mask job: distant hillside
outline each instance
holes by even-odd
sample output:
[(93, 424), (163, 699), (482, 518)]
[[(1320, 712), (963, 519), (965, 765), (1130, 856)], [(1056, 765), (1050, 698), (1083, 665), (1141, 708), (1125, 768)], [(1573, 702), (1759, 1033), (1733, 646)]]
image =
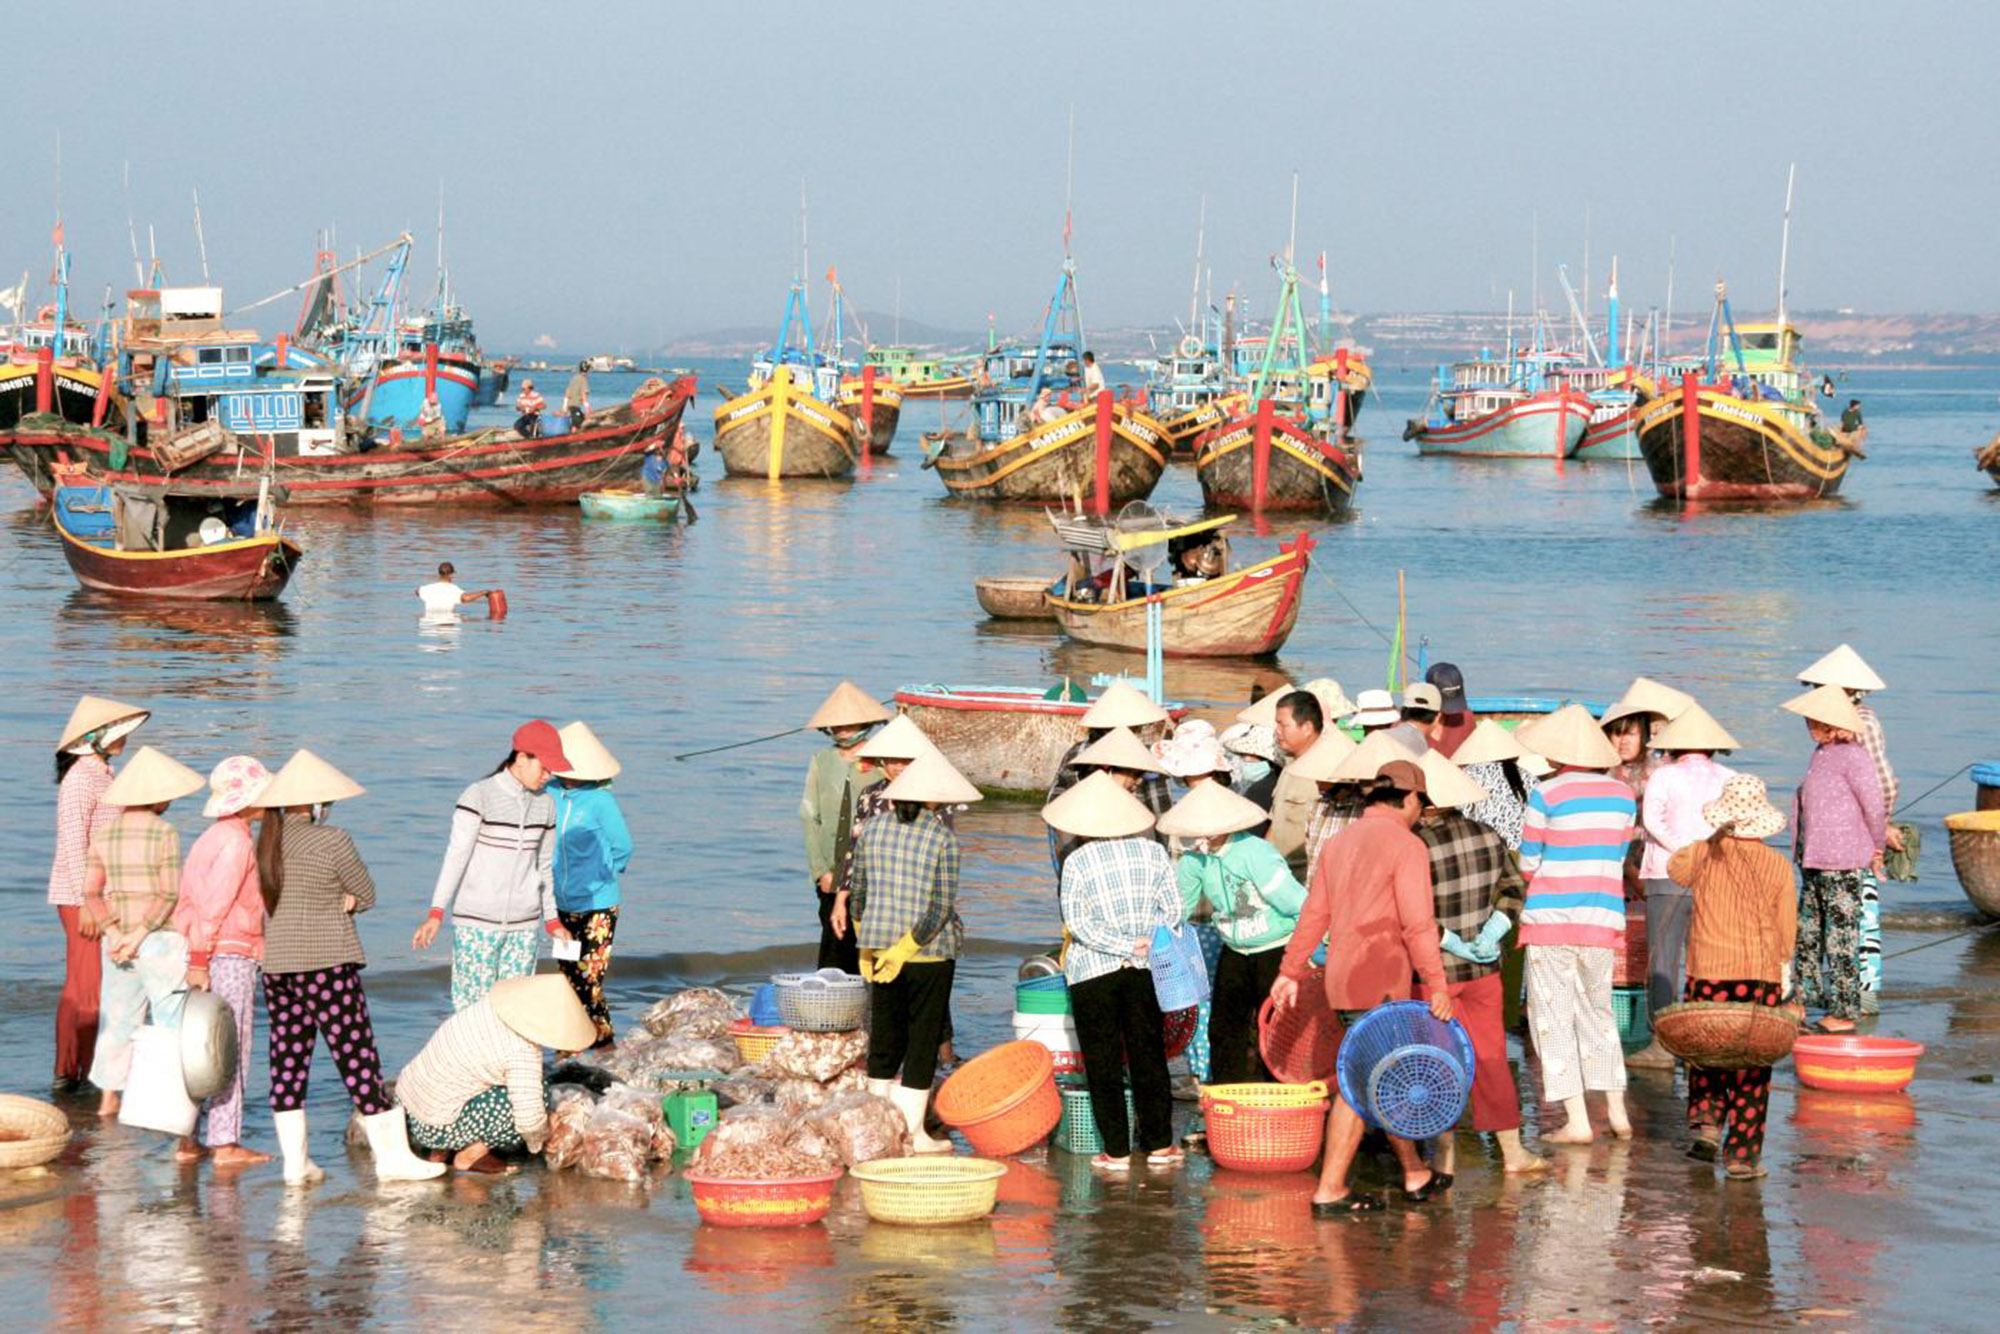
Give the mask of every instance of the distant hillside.
[[(985, 346), (985, 331), (970, 332), (939, 327), (905, 316), (899, 321), (892, 313), (849, 312), (849, 337), (859, 337), (864, 329), (868, 340), (877, 345), (896, 343), (930, 350), (957, 351)], [(725, 328), (684, 336), (669, 342), (660, 352), (669, 358), (743, 356), (773, 343), (780, 327), (775, 320), (767, 324)], [(824, 333), (828, 313), (822, 311), (815, 313), (815, 337)]]

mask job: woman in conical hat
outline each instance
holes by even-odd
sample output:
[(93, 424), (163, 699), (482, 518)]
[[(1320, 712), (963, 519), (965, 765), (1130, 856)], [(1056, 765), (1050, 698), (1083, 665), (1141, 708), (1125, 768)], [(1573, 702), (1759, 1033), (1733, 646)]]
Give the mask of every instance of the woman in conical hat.
[(965, 931), (957, 911), (960, 856), (956, 834), (938, 815), (939, 808), (980, 800), (979, 792), (935, 749), (917, 755), (882, 792), (891, 812), (866, 821), (856, 839), (850, 901), (861, 974), (871, 983), (868, 1076), (870, 1090), (901, 1109), (917, 1153), (950, 1152), (950, 1142), (932, 1139), (925, 1130), (925, 1113), (949, 1014), (949, 997)]
[(1488, 793), (1483, 800), (1463, 809), (1466, 815), (1494, 830), (1511, 849), (1518, 849), (1527, 801), (1547, 766), (1527, 751), (1512, 734), (1490, 718), (1481, 719), (1450, 757), (1469, 778), (1476, 782)]
[(92, 1063), (98, 1023), (98, 1005), (102, 982), (100, 944), (84, 932), (82, 920), (83, 888), (87, 855), (91, 840), (118, 812), (102, 800), (113, 779), (110, 759), (125, 748), (129, 735), (149, 718), (148, 710), (91, 695), (80, 698), (55, 747), (55, 778), (58, 788), (55, 851), (48, 884), (48, 902), (56, 908), (65, 939), (64, 985), (57, 1006), (54, 1079), (58, 1090), (74, 1089), (86, 1081)]
[[(1899, 783), (1887, 753), (1883, 728), (1877, 712), (1863, 700), (1866, 695), (1886, 688), (1886, 682), (1845, 642), (1799, 673), (1802, 686), (1834, 685), (1846, 692), (1860, 724), (1854, 735), (1874, 764), (1885, 807), (1893, 815), (1898, 807)], [(1872, 868), (1863, 875), (1861, 897), (1861, 940), (1862, 1014), (1878, 1012), (1882, 978), (1879, 874)], [(1903, 830), (1895, 823), (1888, 824), (1883, 843), (1886, 851), (1903, 851)]]
[(816, 753), (811, 760), (799, 809), (804, 838), (809, 877), (817, 903), (820, 931), (818, 967), (835, 967), (852, 974), (858, 970), (858, 955), (851, 930), (835, 930), (833, 915), (841, 870), (849, 852), (853, 815), (864, 779), (859, 767), (858, 750), (873, 728), (891, 719), (888, 710), (849, 681), (842, 681), (825, 699), (806, 725), (827, 735), (832, 744)]
[(287, 1185), (309, 1185), (325, 1175), (309, 1156), (305, 1107), (315, 1046), (322, 1034), (349, 1099), (365, 1126), (378, 1180), (420, 1180), (442, 1175), (443, 1167), (420, 1160), (409, 1149), (403, 1112), (388, 1098), (361, 975), (366, 959), (352, 918), (376, 904), (374, 883), (349, 834), (325, 821), (325, 807), (364, 794), (362, 786), (309, 750), (297, 751), (256, 799), (263, 811), (256, 869), (266, 910), (263, 987), (270, 1030), (270, 1100)]
[(1843, 688), (1825, 684), (1781, 706), (1803, 717), (1816, 749), (1794, 799), (1795, 859), (1802, 869), (1796, 958), (1799, 993), (1806, 1004), (1823, 1008), (1822, 1032), (1851, 1032), (1862, 1011), (1861, 922), (1864, 879), (1880, 869), (1889, 813), (1873, 765), (1856, 735), (1863, 726), (1855, 706)]
[[(1156, 928), (1178, 926), (1183, 915), (1172, 863), (1153, 833), (1154, 814), (1108, 773), (1098, 771), (1043, 807), (1042, 818), (1051, 828), (1080, 841), (1062, 865), (1060, 903), (1068, 941), (1064, 963), (1093, 1112), (1104, 1149), (1091, 1162), (1102, 1171), (1127, 1171), (1133, 1149), (1144, 1150), (1150, 1165), (1170, 1168), (1183, 1160), (1171, 1126), (1172, 1101), (1161, 1015), (1146, 962)], [(1128, 1059), (1137, 1128), (1128, 1122), (1123, 1092)]]
[[(1172, 721), (1167, 711), (1130, 683), (1120, 680), (1107, 687), (1080, 720), (1085, 733), (1061, 758), (1044, 802), (1051, 804), (1093, 770), (1093, 766), (1079, 762), (1082, 754), (1097, 746), (1118, 729), (1126, 729), (1143, 749), (1156, 741)], [(1169, 784), (1157, 760), (1149, 755), (1145, 763), (1102, 766), (1112, 768), (1156, 818), (1174, 804)], [(1073, 840), (1050, 833), (1050, 857), (1059, 877), (1064, 859), (1074, 844)], [(1130, 757), (1130, 749), (1120, 746), (1117, 751)]]
[(1255, 832), (1268, 818), (1262, 808), (1218, 783), (1197, 785), (1159, 821), (1159, 830), (1182, 841), (1175, 869), (1182, 914), (1191, 915), (1205, 902), (1222, 941), (1210, 1002), (1209, 1079), (1215, 1083), (1268, 1082), (1272, 1077), (1258, 1049), (1258, 1015), (1274, 981), (1307, 894), (1280, 853)]
[(620, 881), (634, 850), (631, 836), (610, 785), (623, 767), (584, 722), (573, 721), (557, 733), (569, 765), (551, 785), (556, 824), (553, 881), (557, 919), (580, 948), (578, 959), (558, 958), (558, 967), (576, 992), (595, 1026), (592, 1050), (609, 1049), (615, 1037), (603, 986), (622, 900)]
[(103, 794), (103, 804), (120, 809), (91, 840), (86, 860), (80, 930), (101, 940), (100, 1022), (89, 1078), (102, 1091), (99, 1116), (116, 1116), (129, 1073), (133, 1036), (150, 1006), (164, 1003), (185, 974), (185, 942), (170, 929), (179, 891), (181, 856), (178, 832), (160, 817), (173, 801), (202, 789), (204, 778), (150, 746), (141, 747)]
[(1642, 799), (1646, 784), (1659, 762), (1654, 752), (1653, 734), (1694, 704), (1692, 697), (1679, 690), (1642, 676), (1634, 679), (1622, 698), (1602, 713), (1601, 727), (1618, 752), (1618, 762), (1610, 768), (1611, 776), (1625, 783)]

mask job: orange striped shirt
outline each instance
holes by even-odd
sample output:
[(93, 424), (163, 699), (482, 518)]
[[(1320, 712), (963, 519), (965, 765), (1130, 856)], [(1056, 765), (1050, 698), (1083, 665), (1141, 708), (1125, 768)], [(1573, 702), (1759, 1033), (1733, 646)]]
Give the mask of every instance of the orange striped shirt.
[(1782, 966), (1793, 958), (1796, 933), (1797, 898), (1790, 863), (1776, 850), (1751, 839), (1727, 838), (1690, 844), (1674, 853), (1668, 866), (1671, 879), (1693, 890), (1693, 911), (1687, 950), (1688, 977), (1711, 981), (1757, 980), (1774, 983), (1782, 982)]

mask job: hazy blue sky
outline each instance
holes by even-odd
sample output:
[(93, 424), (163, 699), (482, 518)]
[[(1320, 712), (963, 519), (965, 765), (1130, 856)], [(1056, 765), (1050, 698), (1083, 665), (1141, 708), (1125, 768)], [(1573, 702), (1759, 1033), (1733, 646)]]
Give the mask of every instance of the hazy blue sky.
[[(1060, 257), (1066, 114), (1076, 110), (1075, 248), (1089, 323), (1160, 322), (1186, 310), (1198, 201), (1208, 195), (1208, 248), (1217, 293), (1239, 283), (1262, 311), (1273, 293), (1267, 257), (1284, 246), (1290, 172), (1300, 171), (1300, 251), (1331, 250), (1337, 302), (1360, 311), (1493, 308), (1530, 287), (1530, 219), (1540, 213), (1546, 305), (1559, 259), (1580, 279), (1587, 204), (1596, 283), (1617, 250), (1627, 304), (1661, 299), (1670, 236), (1679, 236), (1677, 308), (1688, 312), (1723, 273), (1746, 310), (1772, 303), (1786, 162), (1799, 162), (1790, 288), (1793, 308), (2000, 310), (1992, 225), (2000, 192), (2000, 6), (1962, 3), (1610, 3), (706, 4), (63, 4), (10, 6), (9, 188), (0, 200), (0, 274), (47, 274), (57, 131), (62, 141), (62, 204), (81, 304), (94, 309), (105, 282), (131, 284), (122, 164), (141, 231), (154, 222), (171, 281), (199, 279), (188, 190), (200, 187), (212, 270), (236, 305), (305, 276), (316, 229), (333, 224), (346, 251), (410, 227), (421, 235), (414, 282), (429, 289), (431, 216), (444, 181), (453, 277), (489, 343), (515, 346), (546, 332), (569, 346), (643, 343), (708, 328), (776, 320), (793, 267), (799, 181), (810, 191), (814, 270), (835, 262), (854, 302), (887, 311), (900, 276), (904, 314), (953, 328), (1024, 327), (1037, 319)], [(295, 311), (290, 301), (257, 314), (267, 331)]]

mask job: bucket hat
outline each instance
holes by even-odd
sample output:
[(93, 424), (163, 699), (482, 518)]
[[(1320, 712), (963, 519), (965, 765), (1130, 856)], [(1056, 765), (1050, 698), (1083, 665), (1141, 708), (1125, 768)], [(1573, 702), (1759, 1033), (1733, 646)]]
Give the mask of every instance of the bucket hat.
[(1886, 684), (1850, 645), (1843, 643), (1800, 672), (1798, 679), (1806, 685), (1832, 685), (1855, 691), (1876, 691), (1886, 688)]
[(1768, 799), (1766, 784), (1754, 775), (1736, 774), (1726, 781), (1719, 796), (1701, 807), (1702, 818), (1709, 825), (1734, 837), (1762, 840), (1773, 836), (1785, 827), (1786, 818)]
[(1152, 828), (1155, 822), (1151, 811), (1109, 774), (1101, 771), (1090, 775), (1044, 806), (1041, 812), (1043, 821), (1060, 832), (1079, 837), (1117, 838), (1140, 834)]
[(1270, 725), (1249, 724), (1239, 722), (1224, 730), (1218, 739), (1224, 750), (1233, 755), (1259, 758), (1272, 763), (1276, 762), (1278, 749), (1274, 728)]
[(103, 804), (116, 807), (144, 807), (185, 797), (206, 787), (208, 782), (198, 773), (150, 746), (143, 746), (126, 764), (103, 794)]
[(1355, 726), (1364, 728), (1388, 726), (1402, 720), (1392, 694), (1387, 689), (1371, 689), (1361, 691), (1349, 721)]
[(1697, 703), (1691, 703), (1686, 710), (1651, 735), (1651, 748), (1661, 751), (1697, 751), (1736, 750), (1739, 745), (1736, 739)]
[(596, 1040), (596, 1028), (568, 980), (557, 972), (506, 979), (495, 984), (487, 994), (495, 1014), (508, 1029), (536, 1046), (558, 1051), (579, 1051), (589, 1048)]
[(1155, 745), (1152, 749), (1161, 769), (1169, 775), (1185, 780), (1207, 774), (1228, 771), (1231, 767), (1223, 746), (1212, 724), (1203, 719), (1188, 719), (1177, 726), (1174, 736)]
[(1788, 711), (1832, 727), (1858, 734), (1864, 726), (1860, 714), (1843, 687), (1829, 684), (1817, 687), (1784, 703), (1781, 707)]
[(208, 782), (211, 793), (201, 812), (208, 819), (219, 819), (234, 815), (247, 808), (254, 807), (273, 776), (255, 757), (235, 754), (220, 762), (211, 772)]
[(1606, 770), (1619, 763), (1618, 753), (1595, 718), (1581, 704), (1569, 704), (1546, 716), (1523, 723), (1516, 730), (1516, 740), (1522, 745), (1556, 765), (1566, 765), (1589, 770)]
[(1157, 828), (1161, 833), (1182, 838), (1216, 838), (1268, 824), (1270, 816), (1262, 807), (1217, 782), (1196, 786), (1157, 821)]
[(622, 765), (601, 742), (585, 722), (575, 721), (560, 729), (557, 735), (563, 752), (570, 766), (561, 772), (562, 777), (588, 782), (607, 781), (616, 778), (622, 771)]
[(257, 805), (265, 810), (324, 804), (363, 795), (364, 788), (309, 750), (301, 749), (294, 754), (265, 788), (257, 800)]
[(855, 752), (860, 758), (875, 760), (915, 760), (924, 754), (937, 750), (936, 746), (908, 716), (899, 714), (893, 718)]
[(1108, 686), (1084, 714), (1080, 722), (1085, 728), (1095, 730), (1122, 727), (1135, 728), (1166, 721), (1169, 716), (1166, 710), (1128, 682), (1120, 680)]
[(807, 728), (815, 730), (867, 726), (888, 721), (891, 716), (882, 705), (850, 682), (842, 681), (826, 698), (808, 721)]
[(1162, 773), (1162, 768), (1152, 751), (1129, 729), (1123, 726), (1112, 728), (1104, 736), (1081, 751), (1072, 763), (1078, 767), (1112, 768), (1150, 773)]
[(946, 804), (960, 804), (982, 800), (982, 794), (939, 752), (932, 750), (915, 758), (904, 772), (884, 789), (883, 796), (888, 800)]
[(150, 710), (106, 698), (86, 695), (80, 698), (62, 732), (55, 751), (82, 754), (90, 753), (92, 733), (97, 733), (96, 741), (105, 746), (137, 729), (150, 717)]

